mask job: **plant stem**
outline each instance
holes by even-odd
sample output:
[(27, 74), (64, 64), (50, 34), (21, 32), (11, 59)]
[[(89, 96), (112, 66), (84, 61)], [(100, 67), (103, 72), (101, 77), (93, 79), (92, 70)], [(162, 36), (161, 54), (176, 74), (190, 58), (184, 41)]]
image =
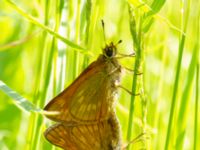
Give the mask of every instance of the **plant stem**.
[[(137, 82), (138, 78), (137, 71), (139, 70), (141, 63), (141, 57), (142, 53), (141, 44), (141, 27), (142, 19), (140, 18), (138, 33), (137, 34), (136, 28), (136, 24), (134, 16), (131, 13), (131, 9), (130, 12), (130, 27), (132, 38), (133, 38), (134, 46), (136, 49), (136, 58), (134, 68), (133, 70), (135, 70), (134, 72), (132, 84), (132, 93), (136, 93), (137, 89)], [(130, 108), (129, 115), (128, 127), (127, 134), (127, 141), (129, 141), (131, 140), (132, 132), (133, 120), (134, 106), (134, 102), (136, 97), (135, 96), (131, 96)], [(129, 150), (129, 147), (128, 148)]]

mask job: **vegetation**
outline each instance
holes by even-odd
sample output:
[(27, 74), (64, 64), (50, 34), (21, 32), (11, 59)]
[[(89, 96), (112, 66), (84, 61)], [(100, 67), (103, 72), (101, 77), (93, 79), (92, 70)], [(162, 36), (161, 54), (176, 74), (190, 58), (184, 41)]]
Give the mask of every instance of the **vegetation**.
[(8, 0), (2, 0), (0, 3), (0, 84), (0, 116), (1, 120), (0, 125), (0, 150), (19, 150), (23, 149), (30, 150), (59, 150), (46, 141), (43, 135), (44, 130), (53, 123), (44, 117), (42, 110), (46, 103), (71, 83), (88, 65), (88, 64), (96, 59), (105, 45), (101, 23), (102, 18), (105, 23), (106, 44), (112, 42), (117, 43), (120, 39), (124, 42), (118, 45), (118, 53), (127, 55), (135, 53), (136, 57), (125, 57), (119, 60), (123, 67), (135, 70), (131, 72), (125, 69), (122, 79), (121, 85), (133, 93), (132, 95), (125, 90), (119, 88), (119, 97), (117, 107), (117, 114), (121, 124), (124, 143), (129, 142), (142, 133), (146, 133), (139, 141), (129, 145), (129, 149), (168, 150), (174, 149), (179, 150), (193, 149), (196, 150), (200, 148), (199, 138), (200, 132), (199, 128), (200, 124), (198, 120), (199, 108), (199, 46), (200, 8), (200, 1), (192, 0), (180, 0), (176, 1), (170, 0), (146, 0), (142, 1), (136, 0), (121, 0), (117, 1), (113, 0), (70, 0), (66, 1), (62, 0), (39, 0), (35, 1), (19, 0), (12, 1)]

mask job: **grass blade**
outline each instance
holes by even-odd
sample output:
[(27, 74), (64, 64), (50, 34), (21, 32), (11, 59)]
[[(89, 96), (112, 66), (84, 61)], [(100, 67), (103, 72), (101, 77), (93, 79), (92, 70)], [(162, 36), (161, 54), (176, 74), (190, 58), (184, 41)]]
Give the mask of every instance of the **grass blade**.
[[(199, 53), (199, 30), (200, 32), (199, 27), (200, 27), (199, 20), (197, 23), (198, 30), (197, 33), (198, 34), (197, 39), (196, 41), (198, 46), (196, 47), (198, 47), (197, 52), (197, 57), (196, 72), (196, 90), (195, 105), (195, 109), (194, 124), (194, 140), (193, 149), (196, 150), (197, 150), (198, 132), (198, 115), (199, 107), (198, 109), (199, 103), (199, 58), (200, 60)], [(198, 16), (197, 19), (198, 17), (197, 21), (198, 20), (200, 19), (200, 11), (198, 11)]]
[(189, 96), (191, 92), (192, 88), (192, 85), (194, 77), (195, 77), (196, 65), (198, 61), (198, 54), (199, 46), (198, 48), (199, 34), (199, 29), (198, 22), (194, 24), (197, 25), (193, 27), (196, 29), (197, 29), (197, 34), (196, 34), (194, 39), (196, 39), (195, 41), (194, 50), (193, 48), (193, 53), (190, 64), (188, 71), (188, 76), (187, 74), (186, 83), (183, 92), (181, 100), (181, 102), (179, 110), (178, 118), (177, 123), (177, 127), (176, 132), (177, 130), (176, 141), (176, 149), (183, 149), (184, 139), (186, 130), (186, 126), (188, 118), (189, 105), (189, 101), (191, 100)]
[(196, 68), (196, 92), (195, 105), (195, 109), (194, 124), (194, 148), (192, 149), (197, 150), (197, 146), (198, 134), (198, 112), (199, 108), (198, 110), (199, 101), (198, 103), (199, 99), (199, 63), (197, 63)]
[[(85, 14), (84, 18), (83, 16), (82, 18), (80, 28), (82, 29), (79, 31), (82, 31), (82, 37), (84, 37), (84, 41), (85, 45), (87, 48), (88, 51), (89, 49), (89, 43), (88, 45), (89, 41), (90, 29), (91, 16), (91, 12), (92, 4), (91, 0), (87, 0), (87, 2), (86, 0), (81, 14)], [(86, 56), (84, 56), (83, 69), (87, 67), (86, 66), (88, 65), (89, 60), (88, 56), (84, 55)], [(84, 30), (83, 29), (82, 25), (84, 22), (85, 27), (86, 26)], [(85, 34), (85, 38), (84, 36)]]
[(183, 144), (185, 135), (186, 127), (188, 117), (188, 113), (189, 106), (188, 104), (191, 99), (189, 97), (190, 93), (192, 89), (193, 77), (194, 79), (195, 74), (197, 58), (198, 49), (197, 44), (194, 49), (193, 54), (188, 71), (188, 73), (184, 90), (182, 95), (181, 102), (179, 110), (178, 118), (177, 123), (177, 127), (176, 131), (177, 131), (176, 145), (176, 149), (183, 149)]
[(152, 4), (151, 5), (152, 10), (149, 12), (148, 12), (147, 16), (155, 14), (159, 12), (163, 6), (165, 4), (166, 0), (154, 0)]
[(23, 110), (27, 112), (40, 112), (43, 111), (39, 108), (38, 108), (28, 100), (25, 98), (21, 96), (21, 95), (14, 91), (2, 81), (0, 79), (0, 89), (6, 94), (10, 97), (11, 97), (14, 102), (14, 104)]
[(153, 15), (159, 12), (165, 3), (166, 0), (154, 0), (151, 5), (150, 8), (151, 8), (145, 15), (145, 22), (143, 26), (143, 31), (146, 32), (149, 30), (154, 21)]
[[(165, 146), (165, 150), (168, 150), (169, 148), (170, 139), (171, 135), (172, 126), (173, 124), (174, 114), (176, 106), (176, 101), (178, 90), (179, 79), (181, 67), (183, 53), (185, 41), (186, 36), (184, 35), (186, 34), (183, 34), (182, 33), (181, 38), (179, 45), (178, 59), (177, 63), (176, 74), (174, 85), (172, 98), (171, 102), (170, 117), (169, 115), (168, 127), (166, 139)], [(186, 11), (184, 22), (184, 26), (183, 29), (184, 33), (187, 33), (186, 32), (187, 26), (189, 14), (190, 2), (189, 0), (187, 5), (185, 2), (184, 5), (187, 6)]]
[[(129, 5), (130, 13), (130, 29), (134, 45), (134, 46), (136, 50), (136, 58), (134, 68), (134, 74), (132, 84), (132, 93), (136, 93), (137, 87), (137, 71), (138, 71), (141, 64), (141, 57), (142, 53), (141, 44), (141, 27), (137, 33), (136, 28), (136, 22), (135, 18), (132, 13), (131, 11), (131, 7)], [(134, 105), (135, 97), (133, 94), (131, 97), (129, 116), (128, 126), (127, 135), (127, 141), (129, 141), (131, 140), (132, 132), (133, 114), (134, 112)], [(140, 24), (139, 24), (140, 27), (142, 25)], [(141, 19), (140, 22), (141, 23)]]

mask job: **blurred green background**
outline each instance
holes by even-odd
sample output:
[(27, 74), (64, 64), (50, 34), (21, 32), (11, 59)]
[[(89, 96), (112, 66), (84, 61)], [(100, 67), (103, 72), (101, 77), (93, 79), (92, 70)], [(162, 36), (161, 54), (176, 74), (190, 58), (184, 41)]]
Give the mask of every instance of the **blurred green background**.
[[(199, 38), (200, 4), (199, 0), (167, 0), (146, 0), (142, 1), (138, 0), (108, 0), (37, 0), (33, 1), (21, 0), (16, 0), (12, 2), (7, 0), (0, 0), (0, 82), (0, 87), (3, 91), (0, 92), (0, 150), (41, 150), (60, 149), (54, 147), (45, 140), (43, 133), (52, 123), (41, 114), (36, 108), (42, 109), (46, 103), (71, 83), (89, 63), (95, 60), (102, 51), (102, 49), (105, 45), (101, 23), (102, 18), (105, 24), (106, 43), (116, 42), (121, 39), (123, 41), (118, 47), (118, 52), (124, 54), (136, 53), (136, 57), (128, 57), (119, 60), (123, 67), (132, 69), (136, 69), (143, 74), (135, 78), (132, 72), (124, 72), (122, 78), (122, 85), (131, 91), (136, 93), (140, 93), (140, 96), (133, 97), (122, 89), (119, 89), (119, 98), (117, 106), (117, 114), (121, 124), (124, 143), (133, 139), (143, 132), (146, 133), (145, 137), (137, 143), (131, 145), (130, 149), (134, 149), (169, 150), (173, 149), (182, 150), (200, 149), (199, 137), (200, 133), (198, 129), (200, 124), (198, 120), (199, 80)], [(130, 113), (133, 114), (132, 121), (129, 117)], [(135, 107), (130, 107), (131, 100)], [(13, 94), (15, 90), (19, 95)], [(27, 98), (23, 99), (18, 96)], [(135, 65), (137, 61), (139, 65)]]

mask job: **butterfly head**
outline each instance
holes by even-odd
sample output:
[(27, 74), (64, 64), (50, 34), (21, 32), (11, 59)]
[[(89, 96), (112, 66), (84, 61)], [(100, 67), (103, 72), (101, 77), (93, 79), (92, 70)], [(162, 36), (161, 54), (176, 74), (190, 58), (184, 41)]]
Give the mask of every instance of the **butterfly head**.
[(103, 53), (105, 57), (110, 58), (115, 57), (115, 56), (117, 53), (117, 47), (116, 47), (120, 42), (121, 44), (122, 40), (119, 40), (117, 44), (114, 44), (112, 41), (109, 45), (105, 45), (107, 46), (103, 49)]

